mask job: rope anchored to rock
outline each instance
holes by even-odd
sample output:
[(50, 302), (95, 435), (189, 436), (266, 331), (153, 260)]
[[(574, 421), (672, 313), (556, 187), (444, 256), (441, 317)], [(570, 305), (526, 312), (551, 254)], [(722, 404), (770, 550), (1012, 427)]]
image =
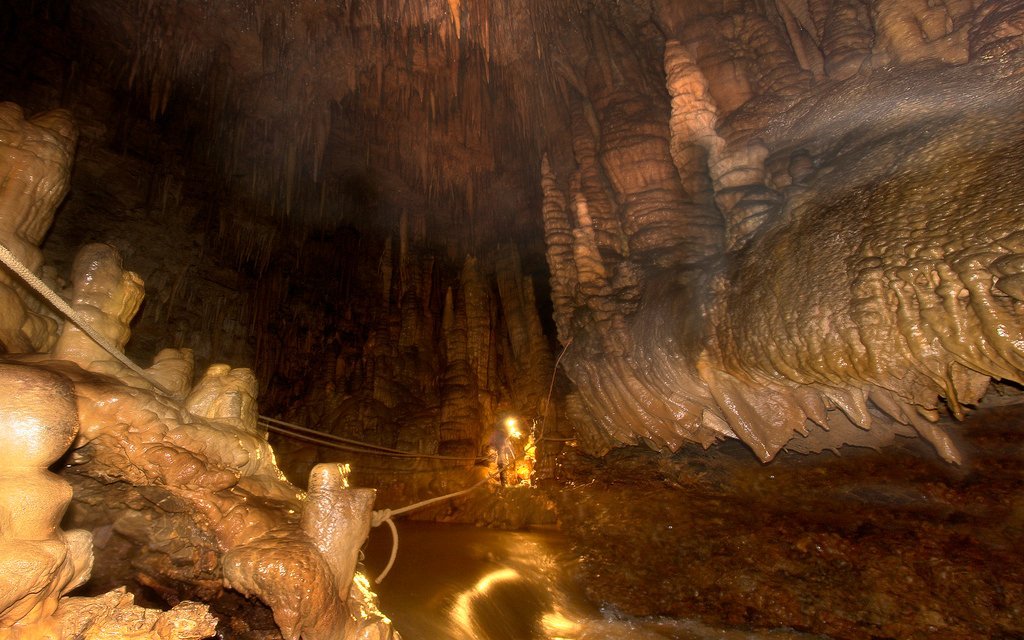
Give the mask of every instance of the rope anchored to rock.
[(375, 580), (375, 584), (380, 584), (390, 571), (396, 559), (399, 545), (397, 528), (391, 517), (416, 510), (437, 503), (467, 494), (482, 486), (497, 476), (497, 473), (492, 473), (469, 488), (417, 502), (407, 506), (396, 509), (373, 510), (371, 518), (371, 526), (376, 527), (386, 523), (390, 528), (392, 535), (392, 547), (389, 559), (385, 567)]

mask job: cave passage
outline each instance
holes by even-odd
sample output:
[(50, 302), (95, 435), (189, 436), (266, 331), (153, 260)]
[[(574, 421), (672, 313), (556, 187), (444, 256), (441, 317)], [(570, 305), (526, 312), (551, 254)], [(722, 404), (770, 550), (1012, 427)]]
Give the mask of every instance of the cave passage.
[[(1018, 638), (1024, 634), (1024, 153), (1024, 0), (38, 0), (0, 5), (0, 242), (7, 267), (0, 267), (0, 640), (121, 637), (173, 640), (384, 640), (426, 638)], [(383, 534), (396, 525), (402, 541), (395, 573), (375, 592)], [(25, 283), (32, 278), (52, 291), (49, 301)]]

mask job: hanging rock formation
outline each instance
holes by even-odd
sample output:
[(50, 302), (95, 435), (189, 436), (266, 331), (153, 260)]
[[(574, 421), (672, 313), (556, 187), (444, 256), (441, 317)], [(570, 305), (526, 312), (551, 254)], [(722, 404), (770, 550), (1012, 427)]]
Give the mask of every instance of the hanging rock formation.
[[(878, 446), (898, 435), (917, 435), (929, 441), (945, 461), (960, 462), (958, 447), (938, 422), (941, 401), (956, 418), (982, 398), (989, 379), (1022, 381), (1021, 302), (1014, 284), (1022, 225), (1013, 159), (1021, 139), (1019, 61), (1014, 56), (987, 63), (977, 55), (968, 63), (969, 31), (992, 33), (990, 7), (973, 11), (968, 4), (936, 8), (880, 1), (871, 5), (870, 19), (857, 3), (828, 3), (825, 11), (786, 3), (783, 30), (770, 16), (679, 7), (661, 13), (662, 27), (675, 38), (665, 42), (666, 85), (671, 99), (672, 156), (679, 174), (674, 178), (703, 208), (686, 220), (720, 219), (725, 229), (724, 248), (690, 258), (702, 261), (699, 270), (646, 266), (641, 306), (612, 293), (605, 266), (617, 264), (597, 251), (584, 197), (567, 200), (549, 163), (541, 167), (545, 219), (556, 319), (580, 400), (569, 403), (591, 451), (640, 440), (673, 451), (689, 440), (706, 446), (723, 437), (739, 437), (765, 462), (783, 448), (810, 452), (850, 444)], [(612, 136), (613, 125), (598, 118), (605, 170), (613, 184), (627, 182), (617, 175), (648, 176), (615, 154), (629, 147)], [(801, 29), (819, 44), (825, 72), (846, 82), (810, 84), (800, 64), (812, 71)], [(865, 28), (878, 33), (873, 54), (861, 44)], [(678, 245), (671, 233), (652, 236), (668, 251)], [(869, 68), (930, 60), (926, 68)]]
[[(957, 416), (982, 394), (982, 379), (1019, 380), (1014, 199), (967, 170), (946, 180), (934, 203), (888, 192), (896, 184), (925, 185), (935, 158), (970, 167), (1010, 154), (994, 141), (1014, 138), (1022, 4), (1003, 1), (780, 0), (776, 2), (431, 2), (321, 3), (303, 0), (279, 8), (188, 0), (148, 4), (79, 2), (64, 16), (75, 32), (110, 34), (102, 43), (91, 40), (81, 64), (131, 98), (118, 132), (91, 129), (92, 139), (144, 146), (136, 115), (182, 135), (178, 152), (200, 170), (152, 167), (146, 201), (207, 232), (202, 251), (229, 253), (258, 292), (193, 301), (214, 335), (200, 357), (227, 343), (251, 354), (273, 407), (387, 445), (473, 454), (485, 426), (508, 400), (533, 414), (543, 387), (539, 343), (526, 284), (501, 265), (503, 242), (517, 243), (523, 270), (536, 277), (540, 235), (546, 237), (553, 316), (574, 391), (566, 405), (589, 451), (642, 441), (662, 450), (738, 436), (765, 461), (782, 449), (813, 450), (848, 444), (878, 445), (899, 434), (922, 434), (952, 461), (958, 456), (934, 424), (943, 403)], [(8, 351), (27, 350), (38, 319), (18, 304), (4, 336)], [(180, 212), (190, 184), (224, 180), (205, 208)], [(200, 277), (185, 270), (160, 275), (182, 292), (200, 280), (231, 280), (222, 273)], [(189, 355), (165, 353), (167, 376), (181, 380)], [(36, 138), (66, 154), (69, 137), (37, 131)], [(312, 355), (332, 379), (314, 382), (304, 373)], [(960, 217), (973, 221), (962, 241), (950, 235)], [(178, 294), (168, 293), (151, 314), (169, 313)], [(980, 214), (980, 201), (998, 203), (1000, 214)], [(793, 237), (812, 228), (820, 246)], [(70, 94), (82, 74), (66, 69)]]

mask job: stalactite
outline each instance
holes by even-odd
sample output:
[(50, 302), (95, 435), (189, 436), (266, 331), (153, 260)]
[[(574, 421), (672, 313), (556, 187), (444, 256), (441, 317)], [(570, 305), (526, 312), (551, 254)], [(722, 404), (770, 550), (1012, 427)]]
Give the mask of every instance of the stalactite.
[(443, 450), (447, 453), (460, 453), (468, 455), (475, 455), (480, 443), (482, 425), (477, 398), (478, 380), (469, 360), (468, 327), (466, 300), (461, 290), (455, 292), (453, 301), (446, 299), (445, 328), (445, 341), (447, 346), (448, 358), (442, 385), (440, 420), (440, 443), (452, 443)]
[[(692, 189), (693, 197), (705, 200), (708, 186), (713, 188), (714, 203), (725, 218), (724, 247), (729, 250), (735, 250), (743, 246), (771, 213), (778, 210), (780, 200), (777, 194), (766, 186), (764, 163), (768, 149), (756, 142), (729, 145), (718, 133), (717, 108), (708, 90), (708, 82), (685, 47), (677, 41), (671, 40), (666, 43), (665, 56), (666, 80), (672, 100), (672, 116), (670, 121), (673, 157), (684, 185)], [(718, 214), (709, 203), (704, 205), (709, 216)]]
[(473, 257), (467, 256), (462, 269), (460, 283), (466, 302), (467, 326), (467, 359), (476, 376), (481, 393), (496, 394), (498, 389), (493, 387), (495, 382), (488, 374), (493, 328), (491, 322), (491, 297), (480, 272), (477, 260)]
[(572, 232), (574, 240), (573, 249), (573, 256), (578, 276), (578, 285), (581, 297), (590, 311), (596, 331), (601, 337), (603, 350), (611, 356), (620, 356), (629, 351), (632, 346), (629, 335), (624, 326), (624, 321), (609, 283), (609, 279), (596, 241), (593, 224), (589, 214), (588, 204), (583, 194), (578, 191), (573, 195), (573, 208), (576, 215), (577, 225)]
[(590, 105), (585, 100), (576, 100), (573, 106), (572, 119), (573, 150), (579, 169), (580, 187), (587, 199), (599, 246), (621, 256), (625, 256), (627, 252), (626, 240), (619, 221), (617, 207), (603, 176), (597, 157), (599, 143), (595, 138), (597, 131), (597, 124)]
[(825, 71), (829, 77), (838, 80), (843, 80), (858, 72), (870, 55), (874, 36), (869, 13), (868, 3), (863, 0), (832, 0), (828, 5), (828, 12), (823, 24), (823, 36), (821, 46), (825, 59)]
[[(669, 150), (669, 132), (667, 126), (667, 104), (661, 103), (660, 98), (643, 94), (630, 83), (607, 84), (616, 74), (605, 65), (593, 63), (587, 74), (590, 95), (601, 131), (600, 160), (620, 207), (623, 230), (627, 233), (630, 256), (639, 263), (667, 266), (693, 263), (713, 253), (719, 222), (688, 202), (682, 190)], [(644, 73), (638, 61), (621, 48), (622, 44), (618, 40), (606, 42), (607, 47), (617, 47), (606, 54), (619, 60), (619, 65), (631, 65), (629, 77), (641, 77)]]
[(578, 303), (576, 297), (578, 276), (573, 255), (572, 227), (568, 216), (564, 194), (559, 189), (546, 155), (542, 162), (541, 171), (542, 187), (544, 195), (543, 212), (547, 250), (546, 255), (550, 273), (551, 294), (554, 311), (554, 318), (560, 342), (565, 345), (572, 339), (574, 328), (571, 323)]
[(495, 276), (511, 351), (514, 357), (510, 363), (513, 369), (511, 389), (513, 397), (517, 402), (519, 411), (528, 412), (532, 416), (540, 415), (547, 390), (547, 382), (553, 363), (540, 323), (531, 278), (523, 276), (520, 257), (514, 244), (500, 246), (495, 261)]
[(667, 40), (665, 47), (666, 84), (671, 100), (670, 130), (671, 134), (670, 150), (686, 193), (696, 202), (707, 205), (711, 203), (713, 189), (708, 172), (708, 156), (718, 156), (725, 143), (717, 133), (718, 115), (717, 107), (711, 95), (708, 81), (686, 48), (677, 40)]

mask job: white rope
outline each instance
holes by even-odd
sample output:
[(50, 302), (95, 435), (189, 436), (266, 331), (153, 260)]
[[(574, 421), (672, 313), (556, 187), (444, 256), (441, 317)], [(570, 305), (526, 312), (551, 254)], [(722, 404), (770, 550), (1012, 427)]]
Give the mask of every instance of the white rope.
[(463, 490), (428, 499), (397, 509), (386, 509), (373, 511), (371, 517), (371, 526), (376, 527), (387, 523), (392, 533), (392, 548), (388, 563), (375, 580), (375, 584), (380, 584), (389, 573), (396, 559), (399, 545), (398, 530), (392, 519), (393, 516), (398, 515), (419, 509), (429, 505), (448, 500), (471, 492), (495, 477), (496, 473), (490, 475), (468, 488)]
[(154, 379), (94, 329), (85, 318), (71, 307), (67, 302), (51, 289), (20, 261), (7, 247), (0, 243), (0, 260), (45, 299), (49, 302), (97, 344), (122, 364), (159, 390), (168, 395), (174, 394)]

